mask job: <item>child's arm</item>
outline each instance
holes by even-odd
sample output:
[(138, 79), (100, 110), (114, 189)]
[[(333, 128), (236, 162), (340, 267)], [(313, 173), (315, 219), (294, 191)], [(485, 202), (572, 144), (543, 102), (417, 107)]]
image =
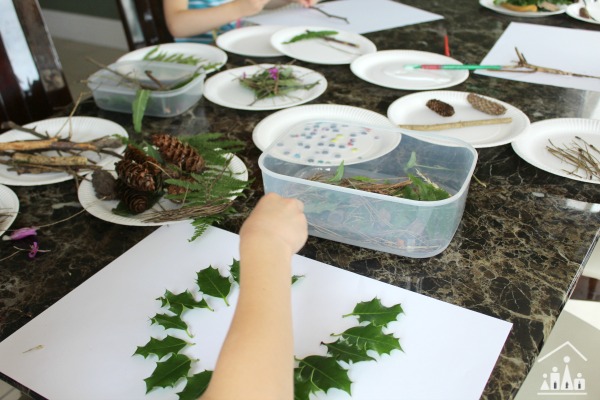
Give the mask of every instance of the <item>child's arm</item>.
[(307, 223), (303, 211), (303, 203), (294, 199), (286, 199), (272, 193), (263, 197), (240, 230), (240, 294), (232, 322), (208, 388), (201, 400), (243, 399), (248, 400), (293, 400), (293, 370), (294, 366), (291, 303), (291, 258), (304, 244), (307, 238)]
[(256, 14), (262, 10), (269, 0), (237, 0), (217, 6), (201, 9), (188, 9), (188, 0), (163, 0), (163, 7), (166, 23), (170, 33), (174, 37), (189, 37), (209, 32), (226, 24), (248, 16)]

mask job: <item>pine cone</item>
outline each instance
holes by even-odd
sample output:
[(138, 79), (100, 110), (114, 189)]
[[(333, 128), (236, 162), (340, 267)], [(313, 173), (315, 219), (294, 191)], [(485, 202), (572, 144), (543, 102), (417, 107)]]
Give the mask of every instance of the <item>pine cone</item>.
[(159, 186), (158, 183), (158, 176), (153, 174), (148, 167), (147, 163), (139, 164), (132, 160), (124, 159), (115, 164), (115, 168), (119, 178), (127, 185), (132, 188), (140, 191), (153, 192), (157, 190)]
[(127, 185), (123, 180), (117, 178), (116, 184), (117, 192), (118, 196), (126, 207), (133, 213), (138, 214), (145, 211), (150, 208), (151, 202), (149, 193), (136, 190)]
[[(173, 184), (169, 184), (166, 189), (168, 195), (184, 195), (189, 189), (183, 186), (175, 185)], [(187, 176), (188, 177), (181, 177), (180, 179), (184, 181), (187, 181), (191, 183), (195, 183), (197, 181), (191, 177)], [(181, 200), (173, 199), (169, 199), (172, 201), (176, 203), (178, 203), (182, 202)]]
[(432, 99), (427, 101), (426, 106), (441, 116), (445, 117), (449, 117), (455, 114), (454, 107), (449, 104), (437, 99)]
[(500, 104), (473, 93), (469, 93), (467, 97), (468, 102), (476, 109), (487, 114), (496, 116), (505, 114), (507, 110), (504, 106)]
[(130, 160), (134, 161), (139, 164), (144, 164), (153, 175), (157, 175), (161, 172), (159, 166), (158, 168), (159, 162), (155, 159), (147, 155), (141, 150), (129, 144), (124, 154), (124, 158)]
[(182, 143), (179, 139), (166, 134), (157, 134), (152, 136), (152, 143), (157, 147), (165, 162), (171, 163), (177, 166), (187, 172), (192, 172), (196, 173), (201, 172), (205, 164), (203, 157), (193, 148), (187, 144)]

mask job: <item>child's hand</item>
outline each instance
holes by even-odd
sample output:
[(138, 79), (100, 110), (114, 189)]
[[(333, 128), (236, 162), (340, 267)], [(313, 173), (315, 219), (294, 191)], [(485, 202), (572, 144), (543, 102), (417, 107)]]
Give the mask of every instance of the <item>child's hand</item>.
[(317, 0), (293, 0), (296, 2), (300, 4), (305, 7), (309, 7), (314, 5), (319, 1)]
[(268, 193), (260, 199), (255, 208), (244, 223), (240, 231), (240, 236), (241, 240), (258, 240), (265, 241), (274, 246), (281, 245), (287, 246), (292, 254), (297, 252), (303, 246), (307, 239), (307, 221), (303, 211), (304, 206), (302, 202), (296, 199), (282, 197), (275, 193)]

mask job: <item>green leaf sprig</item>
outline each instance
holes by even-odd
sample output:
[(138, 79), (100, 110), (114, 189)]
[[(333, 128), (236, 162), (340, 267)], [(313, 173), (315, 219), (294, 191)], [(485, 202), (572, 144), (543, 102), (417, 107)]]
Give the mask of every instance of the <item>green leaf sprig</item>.
[(359, 362), (377, 361), (373, 355), (389, 354), (394, 350), (402, 350), (399, 340), (392, 335), (383, 332), (389, 323), (396, 321), (399, 315), (403, 313), (402, 307), (398, 304), (388, 307), (384, 306), (378, 298), (374, 298), (370, 301), (358, 303), (352, 312), (343, 317), (356, 317), (361, 325), (350, 328), (339, 334), (331, 334), (338, 339), (330, 343), (322, 343), (327, 349), (327, 355), (311, 355), (299, 360), (294, 374), (295, 384), (294, 400), (309, 400), (310, 394), (321, 392), (326, 393), (333, 388), (341, 390), (351, 395), (351, 380), (348, 373), (352, 364)]
[(333, 36), (338, 34), (338, 32), (333, 30), (313, 31), (308, 30), (304, 33), (300, 34), (293, 37), (287, 41), (283, 42), (283, 44), (288, 44), (306, 40), (320, 39)]
[(253, 74), (249, 75), (244, 74), (238, 78), (242, 86), (253, 91), (256, 99), (249, 105), (252, 105), (261, 100), (274, 97), (290, 95), (293, 92), (299, 90), (309, 90), (318, 85), (320, 81), (318, 80), (314, 82), (305, 84), (295, 73), (291, 66), (275, 65), (269, 68), (262, 68)]

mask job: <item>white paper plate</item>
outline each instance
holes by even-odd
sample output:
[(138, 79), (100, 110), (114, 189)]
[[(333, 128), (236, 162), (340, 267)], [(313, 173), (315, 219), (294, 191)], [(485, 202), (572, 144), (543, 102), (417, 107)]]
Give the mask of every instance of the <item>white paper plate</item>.
[(468, 70), (445, 70), (405, 69), (404, 64), (463, 64), (455, 59), (434, 53), (411, 50), (386, 50), (360, 56), (350, 64), (351, 71), (361, 79), (374, 84), (388, 88), (404, 90), (429, 90), (446, 88), (457, 85), (465, 81), (469, 75)]
[[(394, 127), (386, 117), (378, 113), (361, 108), (343, 105), (321, 104), (305, 105), (276, 112), (268, 116), (259, 122), (254, 128), (252, 138), (256, 146), (263, 152), (281, 135), (287, 132), (293, 127), (303, 123), (310, 123), (316, 121), (343, 121), (348, 123), (374, 127), (386, 127), (393, 129)], [(391, 147), (387, 150), (390, 151), (396, 146), (392, 142)]]
[[(69, 131), (72, 132), (72, 142), (85, 142), (106, 136), (117, 135), (127, 138), (128, 134), (123, 127), (111, 121), (93, 117), (70, 117), (72, 122), (68, 123), (69, 117), (62, 117), (38, 121), (25, 125), (26, 128), (34, 129), (38, 132), (47, 134), (51, 136), (58, 135), (62, 138), (68, 137)], [(32, 186), (56, 183), (73, 179), (72, 175), (61, 172), (57, 172), (38, 174), (18, 174), (14, 171), (10, 171), (8, 165), (0, 164), (0, 183), (15, 186)], [(79, 154), (86, 157), (100, 166), (109, 165), (118, 159), (114, 156), (87, 151)], [(18, 140), (33, 140), (37, 138), (32, 135), (18, 130), (11, 130), (0, 135), (0, 142), (10, 142)], [(58, 152), (51, 151), (42, 153), (48, 156), (58, 156)], [(125, 145), (112, 150), (119, 154), (124, 151)], [(87, 170), (80, 173), (81, 176), (91, 171)]]
[(566, 5), (557, 5), (560, 9), (556, 11), (548, 11), (526, 12), (513, 11), (503, 7), (494, 4), (494, 0), (479, 0), (479, 4), (484, 7), (494, 11), (501, 14), (512, 16), (528, 18), (536, 18), (550, 16), (565, 13), (566, 9), (567, 9)]
[(319, 83), (311, 89), (307, 90), (298, 90), (285, 96), (278, 96), (255, 101), (254, 93), (250, 89), (243, 87), (240, 83), (238, 79), (244, 75), (250, 76), (264, 69), (272, 68), (274, 64), (260, 64), (226, 70), (219, 73), (206, 80), (205, 84), (204, 93), (205, 98), (212, 102), (222, 106), (235, 109), (256, 111), (280, 109), (294, 106), (308, 102), (320, 96), (326, 89), (327, 85), (327, 81), (325, 77), (319, 73), (309, 69), (297, 66), (291, 66), (294, 73), (303, 84), (309, 84), (318, 81)]
[(292, 43), (284, 44), (289, 40), (298, 35), (311, 31), (330, 31), (334, 29), (321, 27), (290, 27), (279, 30), (271, 36), (271, 42), (272, 46), (282, 53), (292, 58), (316, 64), (335, 65), (349, 64), (355, 59), (362, 55), (373, 53), (377, 50), (375, 45), (367, 38), (359, 34), (335, 29), (338, 33), (332, 38), (355, 44), (359, 47), (356, 47), (323, 40), (325, 39), (316, 39), (304, 40)]
[[(585, 6), (581, 3), (575, 3), (568, 6), (566, 10), (567, 15), (584, 22), (595, 24), (599, 24), (600, 26), (600, 21), (590, 18), (585, 18), (581, 17), (579, 13), (581, 8)], [(589, 3), (588, 9), (592, 9), (592, 7), (596, 8), (600, 15), (600, 3)]]
[(256, 57), (272, 57), (283, 56), (284, 54), (271, 45), (271, 36), (283, 26), (271, 25), (258, 25), (239, 28), (228, 31), (218, 36), (216, 40), (217, 46), (226, 51), (243, 56)]
[[(596, 178), (585, 178), (585, 174), (550, 153), (547, 148), (550, 144), (549, 139), (556, 147), (563, 148), (570, 145), (577, 136), (600, 150), (600, 120), (577, 118), (557, 118), (532, 123), (526, 134), (519, 137), (512, 144), (514, 151), (523, 159), (534, 166), (550, 173), (567, 178), (579, 181), (599, 184), (600, 180)], [(599, 153), (594, 156), (600, 159)], [(577, 176), (569, 172), (574, 172)]]
[(198, 65), (204, 64), (217, 64), (214, 68), (208, 69), (204, 72), (208, 73), (220, 69), (227, 61), (227, 54), (222, 50), (212, 45), (197, 43), (167, 43), (163, 44), (141, 48), (128, 53), (120, 57), (116, 62), (125, 61), (129, 61), (142, 60), (152, 51), (158, 48), (152, 55), (156, 55), (160, 53), (167, 53), (168, 55), (179, 54), (186, 56), (192, 56), (200, 60)]
[(8, 187), (0, 184), (0, 237), (4, 234), (12, 224), (16, 218), (18, 213), (20, 204), (17, 195)]
[[(472, 120), (497, 118), (495, 116), (489, 115), (473, 108), (467, 100), (468, 92), (452, 91), (430, 91), (416, 93), (404, 96), (393, 102), (388, 108), (387, 113), (388, 117), (395, 126), (402, 124), (436, 124)], [(506, 113), (498, 117), (510, 117), (513, 121), (509, 124), (503, 124), (450, 129), (427, 132), (431, 134), (437, 134), (462, 140), (477, 148), (491, 147), (510, 143), (527, 129), (530, 124), (529, 118), (519, 109), (507, 103), (485, 96), (480, 96), (500, 104), (507, 109)], [(445, 102), (454, 107), (455, 113), (452, 117), (443, 117), (426, 107), (426, 102), (431, 99), (437, 99)]]
[[(144, 221), (152, 213), (157, 211), (178, 209), (182, 206), (164, 198), (160, 200), (150, 209), (137, 215), (125, 216), (115, 214), (111, 211), (118, 205), (119, 200), (101, 200), (97, 198), (92, 184), (90, 175), (89, 179), (86, 179), (79, 185), (78, 196), (80, 202), (87, 212), (102, 220), (122, 225), (135, 226), (157, 226), (183, 222), (187, 220), (176, 221), (156, 222), (148, 222)], [(227, 167), (237, 179), (244, 181), (248, 181), (248, 172), (246, 167), (242, 160), (235, 155), (231, 155), (231, 161)], [(115, 175), (114, 171), (110, 171)]]

